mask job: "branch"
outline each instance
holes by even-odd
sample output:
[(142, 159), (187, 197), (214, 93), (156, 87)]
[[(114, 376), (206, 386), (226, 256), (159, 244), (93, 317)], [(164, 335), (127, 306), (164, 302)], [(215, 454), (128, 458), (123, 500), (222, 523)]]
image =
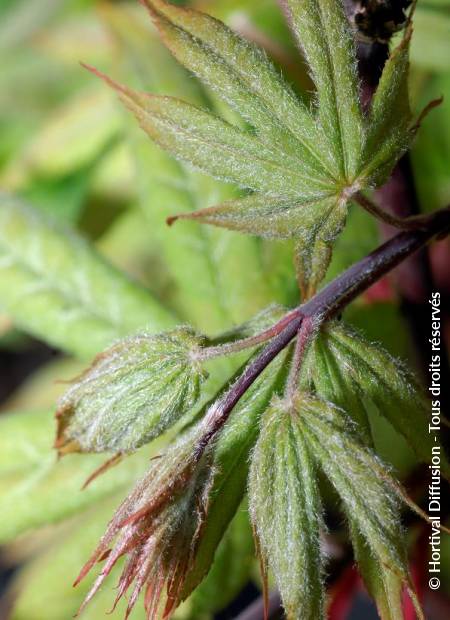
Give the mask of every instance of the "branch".
[(196, 447), (196, 454), (199, 459), (206, 447), (225, 423), (234, 407), (252, 384), (278, 354), (285, 349), (298, 333), (304, 321), (307, 320), (316, 326), (340, 313), (347, 305), (379, 279), (435, 237), (442, 238), (450, 233), (450, 206), (429, 216), (426, 229), (400, 233), (382, 245), (370, 254), (352, 266), (308, 301), (287, 314), (288, 319), (276, 323), (283, 326), (266, 347), (248, 364), (243, 373), (224, 395), (210, 407), (203, 421), (205, 432)]

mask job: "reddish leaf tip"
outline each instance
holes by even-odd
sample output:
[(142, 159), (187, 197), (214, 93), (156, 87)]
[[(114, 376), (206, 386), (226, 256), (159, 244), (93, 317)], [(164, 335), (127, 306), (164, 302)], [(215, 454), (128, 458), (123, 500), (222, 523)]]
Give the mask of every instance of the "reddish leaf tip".
[(170, 227), (182, 216), (178, 215), (173, 215), (175, 216), (170, 216), (166, 218), (166, 224)]

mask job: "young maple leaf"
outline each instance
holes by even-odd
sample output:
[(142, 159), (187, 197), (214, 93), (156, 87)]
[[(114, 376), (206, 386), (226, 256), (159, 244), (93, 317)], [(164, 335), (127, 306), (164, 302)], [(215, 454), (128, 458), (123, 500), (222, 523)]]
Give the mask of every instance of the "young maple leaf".
[(194, 218), (201, 222), (266, 237), (296, 238), (299, 278), (304, 296), (311, 296), (324, 276), (330, 260), (333, 241), (344, 225), (349, 202), (355, 193), (382, 183), (410, 142), (414, 133), (407, 89), (408, 51), (411, 29), (409, 25), (400, 44), (387, 61), (369, 113), (365, 114), (361, 107), (353, 37), (340, 0), (281, 0), (281, 4), (309, 66), (317, 93), (310, 108), (300, 100), (259, 47), (239, 36), (220, 21), (192, 9), (175, 6), (163, 0), (142, 0), (160, 32), (163, 41), (177, 59), (229, 104), (247, 124), (246, 128), (236, 126), (208, 111), (174, 98), (139, 93), (102, 76), (119, 94), (123, 102), (135, 115), (142, 127), (155, 142), (178, 158), (216, 178), (232, 182), (247, 192), (243, 197), (192, 213), (175, 216), (168, 223), (180, 218)]
[(198, 428), (193, 428), (191, 432), (179, 438), (162, 458), (151, 465), (147, 473), (117, 509), (97, 547), (77, 578), (75, 586), (84, 578), (97, 562), (104, 561), (103, 567), (79, 611), (83, 610), (97, 592), (120, 558), (127, 557), (120, 579), (114, 607), (127, 592), (131, 590), (125, 617), (129, 617), (143, 589), (145, 593), (144, 602), (147, 618), (169, 618), (180, 602), (187, 572), (192, 566), (203, 525), (207, 514), (210, 494), (215, 473), (210, 450), (197, 459), (194, 449), (198, 438)]

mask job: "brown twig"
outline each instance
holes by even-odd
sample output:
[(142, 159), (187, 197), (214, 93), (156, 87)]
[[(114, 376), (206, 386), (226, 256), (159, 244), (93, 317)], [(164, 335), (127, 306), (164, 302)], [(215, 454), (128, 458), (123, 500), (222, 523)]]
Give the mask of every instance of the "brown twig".
[(317, 325), (336, 316), (354, 299), (379, 279), (434, 238), (447, 235), (450, 231), (450, 207), (433, 214), (428, 221), (427, 229), (400, 233), (348, 269), (308, 301), (289, 313), (289, 319), (279, 332), (248, 365), (242, 374), (223, 396), (210, 407), (203, 421), (205, 431), (197, 446), (196, 452), (199, 457), (213, 438), (226, 422), (235, 405), (274, 358), (295, 338), (304, 320), (308, 320)]

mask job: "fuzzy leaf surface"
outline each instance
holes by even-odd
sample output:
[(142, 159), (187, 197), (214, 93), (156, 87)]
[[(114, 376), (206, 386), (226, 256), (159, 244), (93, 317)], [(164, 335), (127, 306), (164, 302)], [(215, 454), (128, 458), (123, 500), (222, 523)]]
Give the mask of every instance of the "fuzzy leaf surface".
[(249, 466), (249, 456), (258, 436), (259, 428), (258, 424), (260, 417), (267, 407), (273, 394), (281, 390), (286, 374), (286, 361), (289, 354), (287, 351), (280, 354), (268, 367), (243, 396), (235, 408), (218, 438), (214, 448), (214, 465), (217, 471), (212, 489), (209, 509), (193, 566), (187, 576), (182, 598), (187, 597), (203, 579), (210, 569), (218, 546), (223, 535), (241, 503), (246, 491)]
[(301, 199), (310, 199), (325, 196), (332, 192), (332, 185), (325, 179), (314, 179), (302, 169), (301, 162), (264, 144), (253, 135), (202, 109), (176, 98), (145, 94), (118, 84), (102, 75), (109, 85), (116, 89), (125, 105), (134, 113), (142, 128), (156, 143), (180, 159), (216, 178), (232, 182), (243, 188), (268, 194)]
[(370, 445), (371, 442), (371, 431), (366, 409), (363, 402), (361, 392), (353, 378), (348, 374), (345, 366), (341, 366), (336, 358), (329, 349), (326, 337), (321, 334), (313, 341), (305, 366), (304, 378), (314, 388), (317, 395), (323, 400), (334, 403), (338, 407), (344, 408), (358, 425), (359, 430)]
[[(420, 460), (427, 463), (432, 453), (432, 447), (436, 445), (433, 435), (428, 432), (429, 417), (428, 413), (429, 405), (423, 392), (411, 372), (398, 360), (394, 358), (379, 345), (369, 342), (357, 332), (341, 323), (333, 323), (323, 331), (324, 345), (333, 357), (339, 368), (346, 369), (340, 374), (346, 385), (345, 392), (350, 393), (356, 388), (361, 398), (368, 398), (375, 404), (379, 411), (399, 433), (403, 435)], [(448, 463), (443, 459), (443, 465), (448, 473)]]
[(125, 453), (132, 452), (161, 434), (195, 405), (200, 393), (200, 385), (205, 377), (200, 364), (195, 362), (192, 356), (201, 347), (201, 339), (187, 329), (181, 328), (155, 336), (141, 334), (122, 340), (98, 356), (88, 370), (74, 383), (60, 400), (57, 414), (58, 428), (56, 446), (60, 454), (75, 452), (102, 452)]
[(296, 404), (302, 423), (302, 428), (317, 462), (335, 488), (342, 502), (344, 511), (352, 525), (365, 542), (374, 558), (388, 570), (398, 577), (404, 585), (409, 586), (410, 582), (407, 567), (403, 532), (400, 522), (400, 513), (398, 500), (390, 474), (378, 458), (365, 444), (361, 435), (353, 422), (347, 414), (330, 403), (306, 396), (300, 395)]
[(350, 516), (349, 524), (351, 539), (355, 558), (358, 566), (358, 570), (362, 577), (369, 593), (376, 603), (381, 620), (398, 620), (404, 617), (402, 605), (403, 582), (401, 577), (392, 571), (376, 558), (361, 534), (359, 532), (357, 524), (354, 523)]
[(292, 155), (300, 157), (304, 170), (327, 172), (319, 146), (324, 138), (306, 107), (300, 102), (267, 58), (263, 50), (235, 33), (221, 22), (209, 16), (194, 10), (177, 7), (163, 0), (145, 0), (165, 43), (177, 59), (234, 108), (256, 131), (260, 139), (279, 151), (281, 155)]
[(339, 168), (340, 176), (351, 181), (357, 174), (364, 131), (362, 111), (360, 106), (354, 46), (348, 23), (340, 0), (281, 0), (291, 26), (308, 63), (317, 89), (318, 109), (318, 117), (324, 132), (327, 136), (333, 160)]
[(311, 226), (305, 234), (296, 241), (295, 250), (295, 263), (297, 279), (303, 300), (311, 298), (317, 291), (320, 284), (325, 277), (331, 261), (334, 242), (344, 227), (347, 216), (347, 206), (345, 200), (339, 199), (331, 199), (330, 204), (331, 208), (322, 214), (322, 218), (318, 221), (316, 226)]
[(316, 620), (324, 615), (323, 605), (324, 601), (322, 578), (322, 557), (320, 549), (321, 506), (315, 470), (315, 464), (309, 452), (308, 443), (303, 433), (301, 417), (296, 411), (292, 411), (281, 403), (274, 401), (263, 416), (260, 435), (253, 452), (249, 477), (249, 497), (252, 519), (261, 548), (263, 559), (274, 573), (276, 581), (288, 619)]
[(362, 159), (362, 176), (371, 184), (382, 184), (387, 178), (397, 160), (410, 146), (414, 133), (411, 129), (413, 117), (410, 107), (408, 82), (409, 68), (409, 52), (412, 30), (409, 26), (399, 45), (395, 48), (386, 62), (376, 91), (372, 100), (369, 114), (367, 120), (367, 132)]
[(100, 257), (87, 242), (77, 235), (57, 225), (20, 201), (5, 194), (0, 194), (0, 308), (25, 330), (60, 348), (84, 358), (93, 356), (116, 339), (139, 329), (158, 331), (173, 325), (172, 315), (144, 289), (130, 280)]

